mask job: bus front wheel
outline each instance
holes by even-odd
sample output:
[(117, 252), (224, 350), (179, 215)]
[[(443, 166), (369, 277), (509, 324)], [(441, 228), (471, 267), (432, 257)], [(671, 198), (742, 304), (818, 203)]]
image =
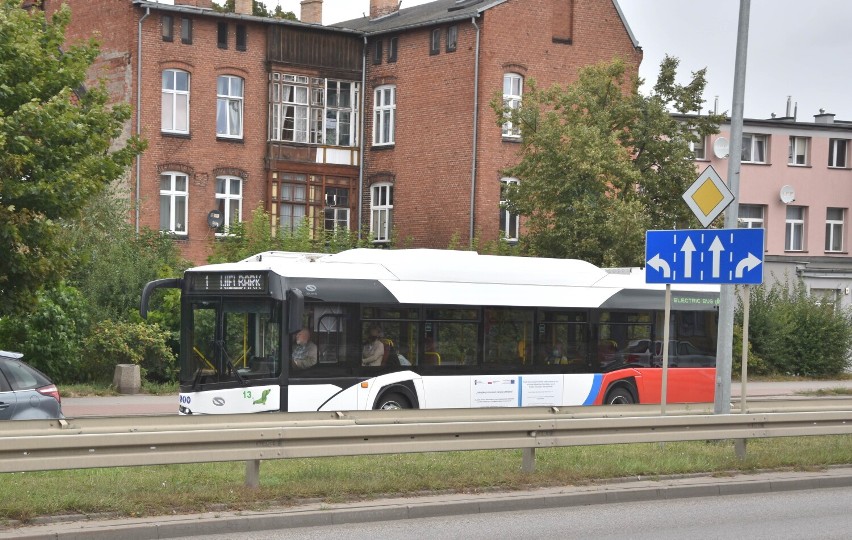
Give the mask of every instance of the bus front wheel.
[(381, 410), (391, 410), (410, 409), (411, 405), (407, 399), (407, 398), (400, 394), (396, 393), (390, 393), (383, 396), (376, 404), (376, 409)]
[(627, 404), (631, 404), (635, 403), (633, 396), (629, 390), (623, 387), (617, 387), (610, 390), (606, 395), (605, 404), (614, 405)]

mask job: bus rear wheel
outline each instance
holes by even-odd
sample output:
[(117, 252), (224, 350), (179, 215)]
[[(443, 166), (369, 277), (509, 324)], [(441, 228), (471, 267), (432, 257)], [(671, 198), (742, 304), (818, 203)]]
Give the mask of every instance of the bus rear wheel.
[(406, 397), (397, 393), (390, 393), (383, 396), (376, 404), (376, 409), (381, 410), (393, 410), (410, 409), (411, 405)]
[(610, 390), (606, 395), (605, 404), (613, 405), (626, 404), (634, 404), (635, 402), (632, 394), (628, 389), (621, 387), (617, 387)]

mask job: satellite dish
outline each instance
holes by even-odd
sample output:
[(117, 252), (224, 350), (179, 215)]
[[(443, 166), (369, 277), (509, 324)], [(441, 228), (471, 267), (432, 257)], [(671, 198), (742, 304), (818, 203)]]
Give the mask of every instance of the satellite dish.
[(729, 141), (723, 137), (719, 137), (714, 141), (713, 145), (713, 149), (714, 155), (718, 158), (722, 159), (728, 157), (729, 153)]
[(795, 201), (795, 192), (793, 187), (789, 185), (784, 185), (780, 191), (780, 199), (784, 204), (788, 204)]

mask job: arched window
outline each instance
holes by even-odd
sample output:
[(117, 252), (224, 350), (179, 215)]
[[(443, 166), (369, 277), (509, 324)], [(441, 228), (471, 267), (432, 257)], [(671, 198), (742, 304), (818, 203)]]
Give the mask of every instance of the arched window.
[[(523, 76), (516, 73), (505, 73), (503, 81), (503, 97), (504, 105), (510, 109), (518, 109), (521, 103), (523, 88)], [(518, 138), (521, 135), (519, 126), (515, 125), (509, 120), (502, 125), (502, 133), (504, 137)]]
[(241, 178), (230, 176), (221, 176), (216, 178), (216, 196), (217, 207), (223, 217), (223, 225), (216, 232), (216, 234), (227, 234), (229, 226), (242, 221), (242, 189), (243, 183)]
[(217, 78), (217, 136), (231, 138), (243, 138), (243, 114), (244, 82), (242, 78), (234, 76), (224, 75)]
[(374, 110), (373, 141), (374, 145), (390, 145), (395, 143), (395, 116), (396, 102), (395, 95), (396, 85), (378, 86), (375, 91)]
[(161, 128), (162, 132), (189, 134), (189, 110), (190, 74), (185, 71), (174, 69), (163, 70), (162, 85), (162, 97)]
[(510, 242), (517, 242), (519, 238), (519, 216), (510, 212), (506, 207), (506, 192), (509, 187), (513, 185), (517, 185), (520, 181), (516, 178), (501, 178), (500, 221), (500, 230), (502, 238)]
[(375, 242), (389, 242), (392, 230), (393, 202), (393, 185), (389, 183), (376, 183), (371, 188), (371, 216), (370, 227), (371, 233)]
[(160, 230), (178, 235), (187, 235), (188, 186), (188, 177), (185, 173), (173, 172), (165, 172), (160, 175)]

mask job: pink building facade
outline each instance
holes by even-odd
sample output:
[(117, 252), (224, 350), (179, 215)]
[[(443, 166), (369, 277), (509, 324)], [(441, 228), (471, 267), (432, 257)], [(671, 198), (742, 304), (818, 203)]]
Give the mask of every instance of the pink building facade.
[[(820, 111), (811, 122), (797, 121), (795, 117), (774, 118), (767, 120), (745, 119), (743, 127), (743, 146), (739, 188), (738, 227), (763, 227), (766, 234), (764, 278), (765, 283), (802, 279), (812, 294), (823, 294), (839, 306), (848, 307), (852, 302), (852, 258), (850, 254), (850, 210), (852, 206), (852, 156), (849, 151), (852, 138), (852, 121), (836, 121), (833, 115)], [(728, 167), (727, 147), (730, 141), (730, 123), (720, 125), (720, 133), (709, 138), (695, 149), (697, 169), (702, 170), (710, 164), (727, 183)]]

